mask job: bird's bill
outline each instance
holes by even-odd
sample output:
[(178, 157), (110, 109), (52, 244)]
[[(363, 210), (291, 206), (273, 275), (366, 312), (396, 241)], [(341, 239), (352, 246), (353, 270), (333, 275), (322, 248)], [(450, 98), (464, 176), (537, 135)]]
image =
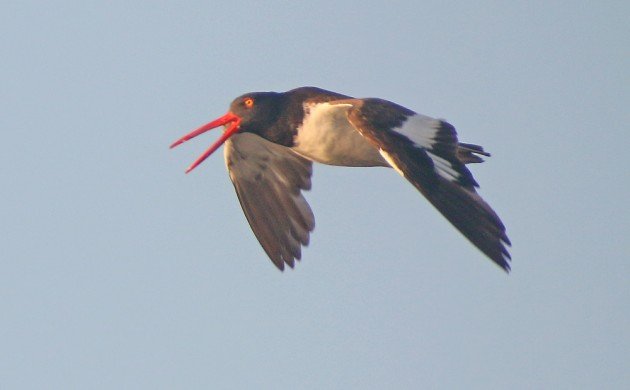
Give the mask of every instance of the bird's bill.
[(173, 143), (169, 148), (173, 148), (207, 131), (220, 126), (229, 125), (219, 139), (213, 144), (198, 158), (186, 169), (186, 173), (188, 173), (200, 164), (215, 151), (230, 137), (238, 131), (241, 119), (240, 117), (230, 112), (221, 117), (198, 128), (182, 137)]

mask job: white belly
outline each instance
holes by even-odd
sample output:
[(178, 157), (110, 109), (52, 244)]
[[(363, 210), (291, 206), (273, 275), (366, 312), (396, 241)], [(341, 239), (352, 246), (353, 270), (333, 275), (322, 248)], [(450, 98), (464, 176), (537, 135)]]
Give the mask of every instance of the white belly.
[(308, 106), (303, 125), (298, 130), (294, 141), (295, 145), (292, 149), (299, 154), (311, 160), (324, 164), (344, 166), (389, 166), (376, 148), (357, 132), (347, 119), (347, 110), (352, 106), (348, 104), (341, 104), (333, 105), (329, 103), (319, 103)]

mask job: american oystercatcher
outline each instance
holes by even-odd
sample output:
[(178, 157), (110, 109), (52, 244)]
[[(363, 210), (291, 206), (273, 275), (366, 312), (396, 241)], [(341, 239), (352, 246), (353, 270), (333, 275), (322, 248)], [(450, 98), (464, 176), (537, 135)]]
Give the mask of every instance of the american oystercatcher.
[(489, 156), (481, 146), (459, 142), (455, 128), (445, 121), (422, 115), (389, 101), (375, 98), (358, 99), (313, 87), (302, 87), (282, 93), (258, 92), (245, 94), (235, 99), (225, 115), (189, 133), (172, 144), (172, 148), (213, 128), (226, 126), (222, 136), (185, 171), (190, 172), (224, 143), (225, 162), (242, 208), (255, 235), (272, 262), (282, 271), (286, 262), (291, 268), (301, 257), (301, 246), (308, 246), (310, 233), (314, 228), (314, 216), (301, 191), (311, 188), (312, 162), (341, 166), (368, 167), (377, 166), (392, 167), (418, 189), (438, 211), (472, 243), (505, 271), (510, 271), (510, 255), (506, 248), (510, 243), (503, 224), (495, 212), (476, 192), (477, 183), (465, 164), (482, 162), (480, 155)]

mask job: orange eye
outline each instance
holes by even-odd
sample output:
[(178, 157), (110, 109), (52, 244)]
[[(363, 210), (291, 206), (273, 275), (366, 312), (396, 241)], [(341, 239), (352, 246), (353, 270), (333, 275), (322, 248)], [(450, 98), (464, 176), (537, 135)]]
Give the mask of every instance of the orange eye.
[(244, 101), (244, 103), (245, 107), (249, 108), (253, 107), (254, 103), (254, 100), (251, 98), (246, 98)]

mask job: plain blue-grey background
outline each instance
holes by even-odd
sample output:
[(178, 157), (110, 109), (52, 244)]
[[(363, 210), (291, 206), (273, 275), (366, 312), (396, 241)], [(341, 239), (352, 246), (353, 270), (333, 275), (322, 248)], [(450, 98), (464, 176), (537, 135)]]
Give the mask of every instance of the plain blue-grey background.
[[(624, 1), (398, 2), (322, 1), (167, 2), (4, 1), (0, 14), (0, 96), (2, 140), (0, 159), (0, 387), (4, 389), (229, 389), (540, 388), (630, 388), (630, 170), (628, 166), (630, 109), (630, 6)], [(218, 130), (170, 151), (167, 146), (182, 134), (224, 113), (233, 98), (248, 91), (286, 90), (309, 84), (355, 96), (386, 98), (428, 115), (445, 118), (457, 127), (462, 141), (481, 144), (494, 155), (473, 169), (483, 195), (502, 217), (513, 242), (513, 273), (505, 275), (451, 227), (416, 190), (392, 170), (315, 166), (313, 190), (307, 195), (317, 219), (317, 229), (296, 270), (277, 272), (257, 243), (241, 211), (219, 152), (188, 176), (183, 171), (218, 135)]]

